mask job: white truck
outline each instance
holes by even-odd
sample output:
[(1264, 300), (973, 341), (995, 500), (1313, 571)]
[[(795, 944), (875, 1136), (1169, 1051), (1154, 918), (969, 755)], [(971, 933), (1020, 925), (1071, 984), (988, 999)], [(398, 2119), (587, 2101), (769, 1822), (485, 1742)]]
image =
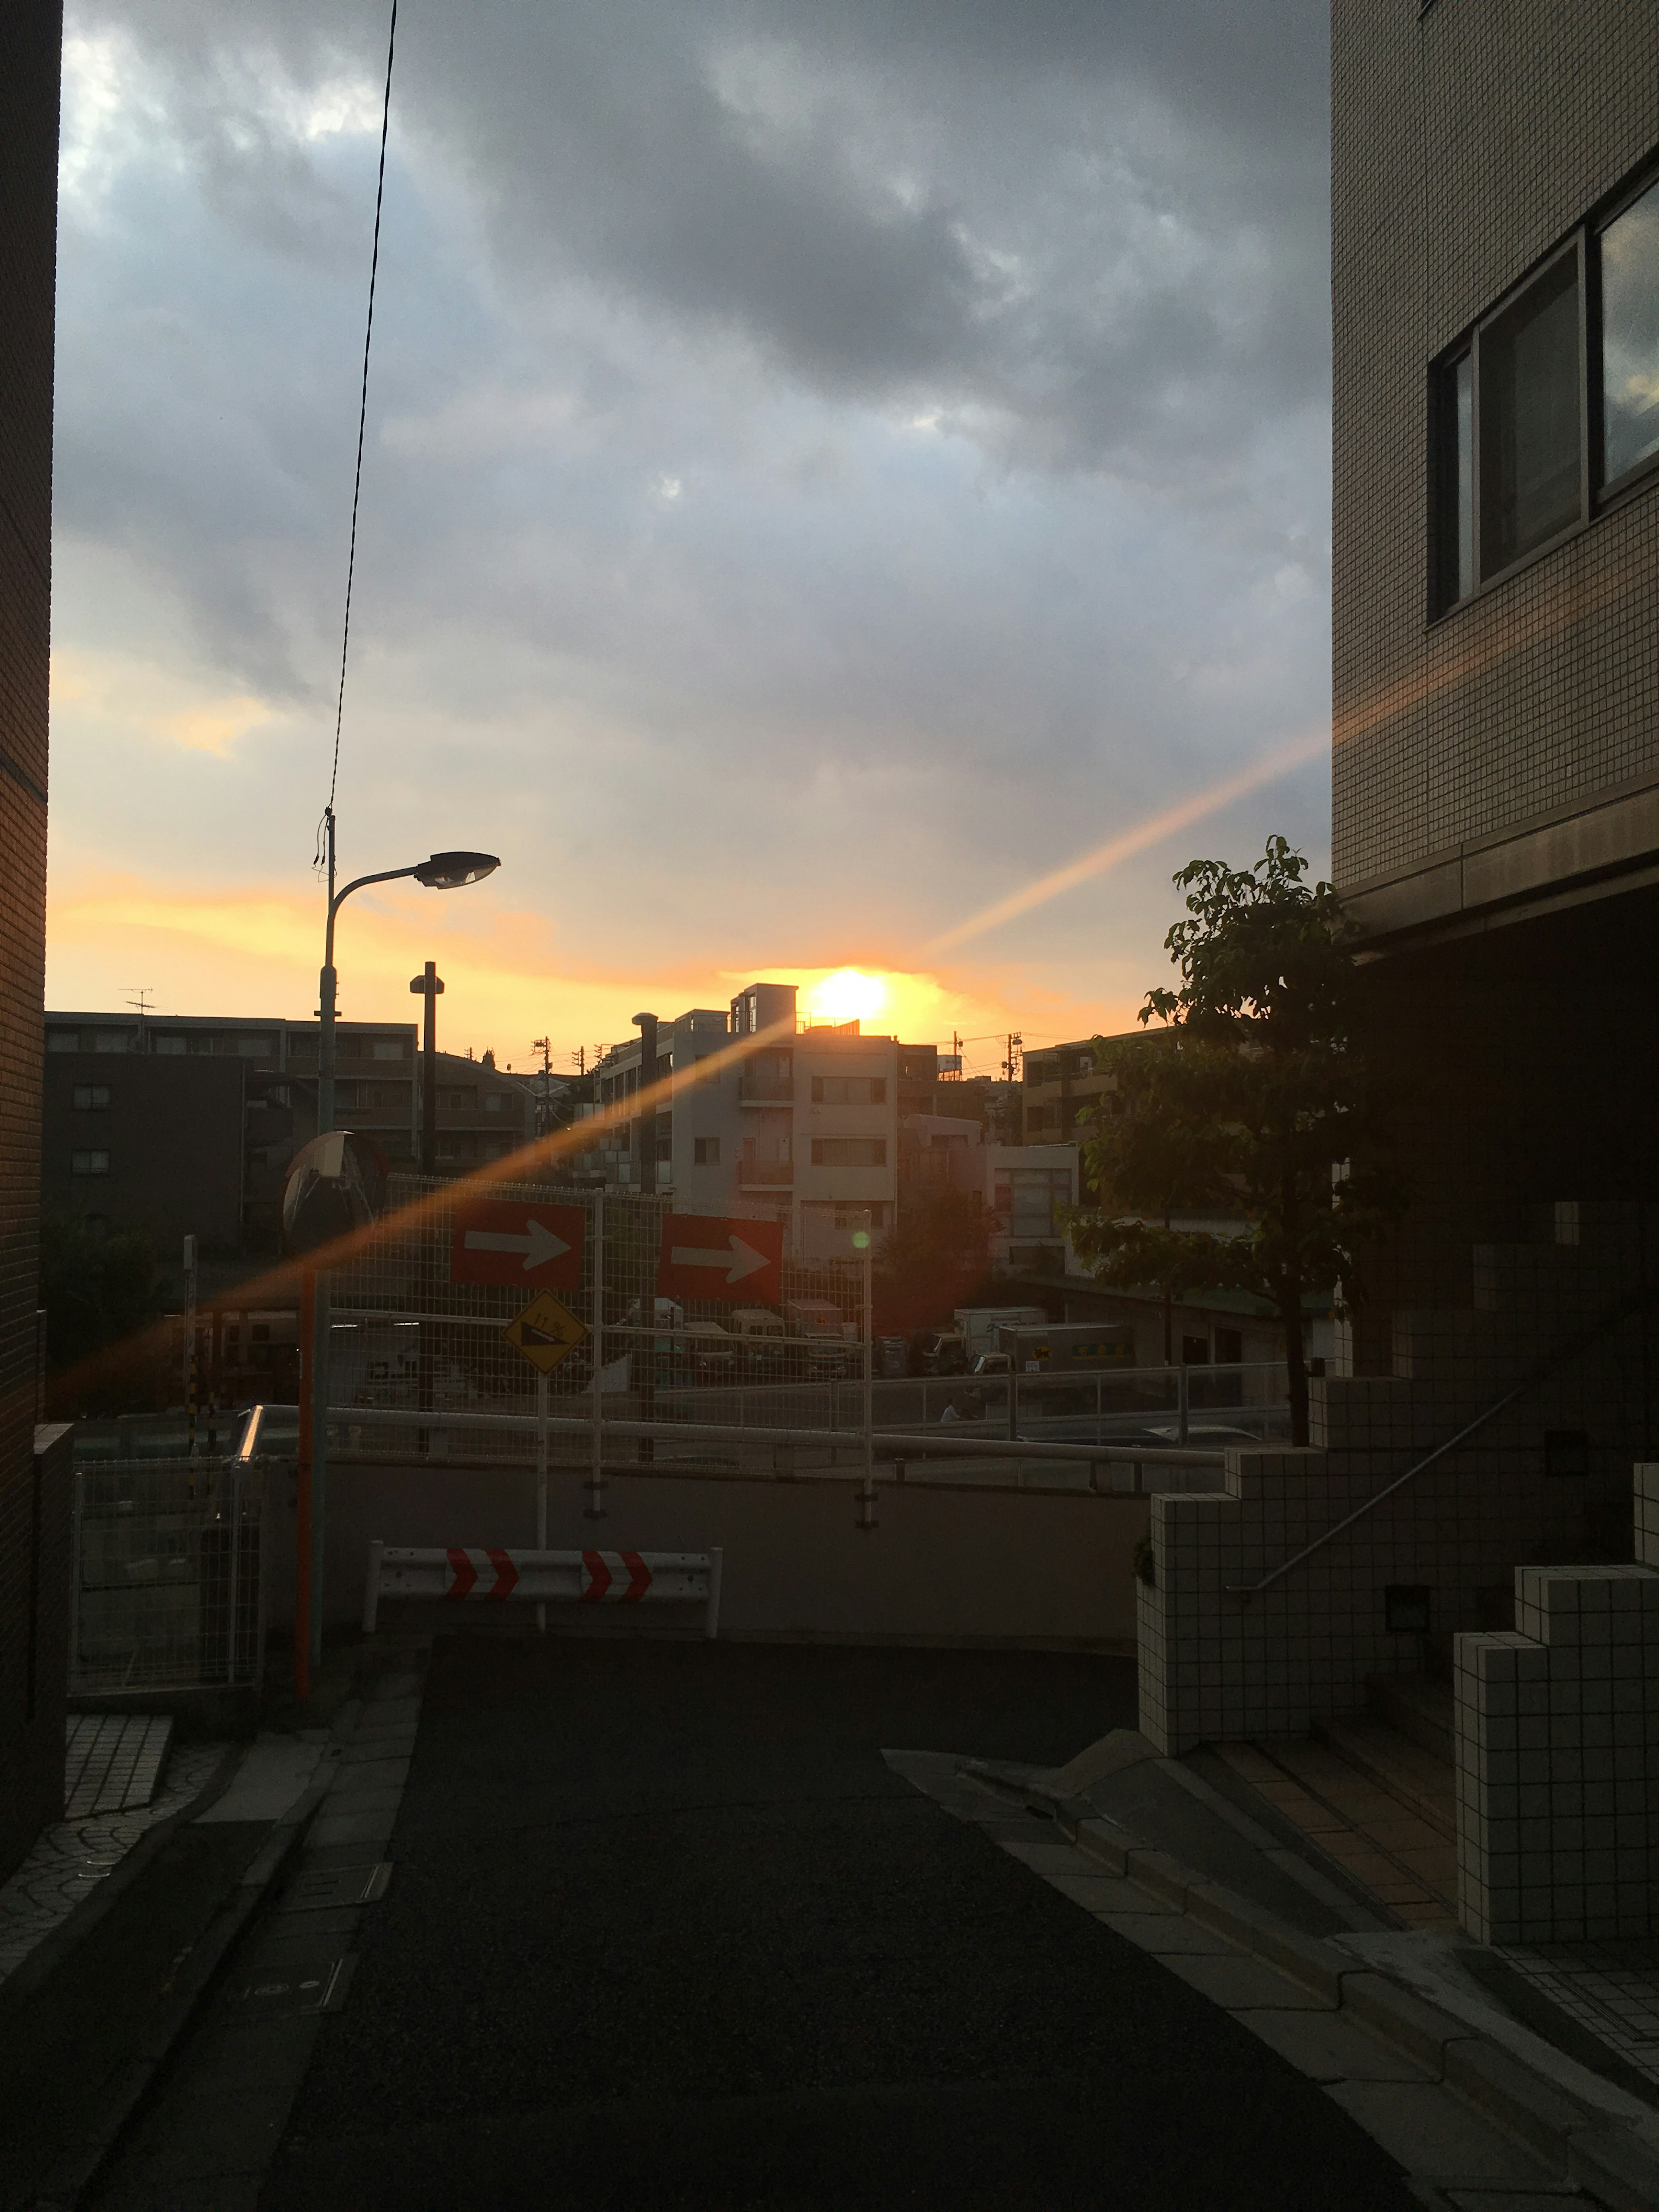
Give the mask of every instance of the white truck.
[(1043, 1309), (1028, 1305), (957, 1309), (953, 1316), (956, 1330), (961, 1335), (970, 1366), (980, 1355), (1000, 1349), (998, 1331), (1004, 1328), (1042, 1327), (1048, 1319)]

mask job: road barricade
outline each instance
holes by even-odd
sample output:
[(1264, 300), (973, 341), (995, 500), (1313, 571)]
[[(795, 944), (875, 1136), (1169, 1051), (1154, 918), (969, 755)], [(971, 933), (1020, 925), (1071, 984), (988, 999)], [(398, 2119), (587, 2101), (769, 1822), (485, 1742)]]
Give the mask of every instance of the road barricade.
[(382, 1595), (442, 1600), (583, 1604), (702, 1603), (706, 1638), (717, 1636), (723, 1559), (719, 1547), (702, 1553), (479, 1548), (420, 1548), (393, 1547), (375, 1540), (368, 1547), (362, 1626), (367, 1635), (376, 1631), (379, 1603)]

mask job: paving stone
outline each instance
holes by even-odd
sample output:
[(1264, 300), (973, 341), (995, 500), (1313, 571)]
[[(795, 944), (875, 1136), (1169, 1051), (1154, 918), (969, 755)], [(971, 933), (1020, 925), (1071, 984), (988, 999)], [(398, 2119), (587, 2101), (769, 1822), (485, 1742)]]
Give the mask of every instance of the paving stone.
[(1412, 2174), (1474, 2191), (1512, 2184), (1547, 2195), (1555, 2179), (1506, 2133), (1478, 2116), (1454, 2092), (1437, 2083), (1346, 2081), (1328, 2085), (1325, 2091)]
[(1227, 2010), (1258, 2008), (1331, 2011), (1326, 2001), (1254, 1958), (1235, 1953), (1232, 1956), (1164, 1956), (1159, 1962)]
[(1242, 2023), (1303, 2072), (1321, 2081), (1425, 2081), (1431, 2078), (1424, 2069), (1398, 2050), (1328, 2012), (1255, 2008), (1240, 2014)]

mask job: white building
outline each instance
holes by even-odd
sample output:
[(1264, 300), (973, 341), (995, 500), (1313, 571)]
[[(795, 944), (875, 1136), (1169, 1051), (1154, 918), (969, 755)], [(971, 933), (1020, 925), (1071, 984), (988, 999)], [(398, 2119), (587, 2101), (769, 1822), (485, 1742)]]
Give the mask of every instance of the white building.
[[(805, 1258), (844, 1254), (847, 1231), (867, 1214), (878, 1235), (894, 1224), (897, 1192), (898, 1042), (891, 1036), (865, 1036), (857, 1023), (818, 1026), (799, 1023), (794, 985), (760, 982), (737, 994), (727, 1013), (696, 1008), (659, 1027), (656, 1076), (670, 1085), (656, 1113), (656, 1185), (687, 1212), (782, 1219), (793, 1249)], [(599, 1108), (624, 1106), (639, 1087), (641, 1046), (638, 1038), (607, 1054), (598, 1073)], [(625, 1129), (613, 1130), (600, 1155), (608, 1181), (629, 1184), (637, 1173)]]

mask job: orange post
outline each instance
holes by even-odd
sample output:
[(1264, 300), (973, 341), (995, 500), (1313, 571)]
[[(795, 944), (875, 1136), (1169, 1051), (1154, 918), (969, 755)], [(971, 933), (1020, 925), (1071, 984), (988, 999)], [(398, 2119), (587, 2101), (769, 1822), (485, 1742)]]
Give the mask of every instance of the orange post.
[(311, 1267), (301, 1269), (299, 1327), (301, 1358), (295, 1544), (295, 1594), (294, 1640), (294, 1681), (296, 1698), (304, 1700), (309, 1693), (310, 1654), (313, 1449), (313, 1376), (315, 1330), (315, 1272)]

